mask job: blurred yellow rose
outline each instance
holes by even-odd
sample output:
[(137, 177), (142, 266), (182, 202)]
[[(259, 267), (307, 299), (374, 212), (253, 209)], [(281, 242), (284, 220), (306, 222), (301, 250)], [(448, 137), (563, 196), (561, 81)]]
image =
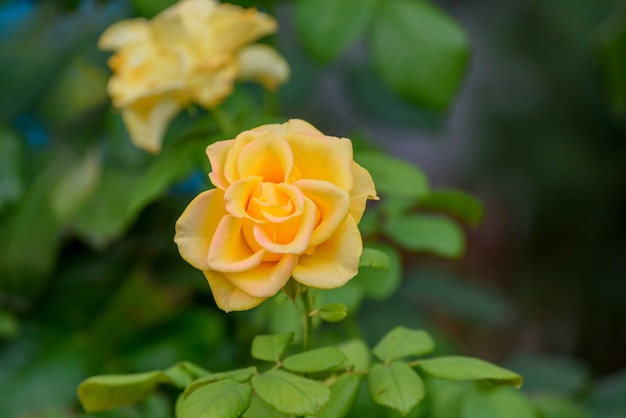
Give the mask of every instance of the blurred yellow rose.
[(264, 36), (276, 32), (277, 24), (273, 18), (254, 9), (244, 9), (238, 6), (218, 3), (214, 0), (182, 0), (150, 20), (139, 18), (120, 21), (107, 29), (99, 40), (99, 48), (116, 51), (108, 62), (113, 74), (107, 87), (114, 106), (120, 110), (134, 144), (150, 152), (160, 152), (163, 137), (169, 123), (182, 108), (193, 102), (207, 108), (213, 108), (222, 102), (231, 92), (236, 79), (248, 79), (258, 81), (270, 90), (285, 82), (289, 75), (289, 67), (283, 58), (269, 46), (251, 43)]
[(291, 120), (285, 124), (266, 125), (241, 133), (234, 139), (214, 143), (206, 149), (212, 168), (209, 177), (216, 188), (202, 193), (191, 202), (177, 222), (175, 241), (183, 258), (205, 274), (219, 308), (226, 311), (251, 309), (281, 290), (291, 277), (303, 285), (324, 289), (340, 287), (356, 275), (362, 248), (362, 240), (357, 225), (364, 211), (367, 199), (377, 199), (374, 184), (368, 171), (353, 161), (352, 146), (350, 139), (326, 136), (303, 120)]

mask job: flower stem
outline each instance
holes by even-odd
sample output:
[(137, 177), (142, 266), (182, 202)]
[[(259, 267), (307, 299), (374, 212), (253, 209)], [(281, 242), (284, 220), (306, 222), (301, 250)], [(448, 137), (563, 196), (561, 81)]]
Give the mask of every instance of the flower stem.
[(311, 344), (313, 329), (313, 319), (310, 315), (312, 308), (310, 293), (308, 287), (303, 287), (301, 291), (301, 296), (303, 303), (303, 350), (305, 351), (309, 350)]

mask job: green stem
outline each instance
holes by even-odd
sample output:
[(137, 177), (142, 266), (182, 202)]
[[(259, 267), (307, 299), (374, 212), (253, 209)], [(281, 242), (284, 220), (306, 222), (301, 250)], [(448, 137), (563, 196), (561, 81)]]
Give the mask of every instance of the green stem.
[(303, 350), (305, 351), (309, 350), (311, 344), (313, 329), (313, 318), (309, 315), (312, 310), (312, 305), (309, 290), (306, 286), (301, 291), (301, 296), (303, 303)]

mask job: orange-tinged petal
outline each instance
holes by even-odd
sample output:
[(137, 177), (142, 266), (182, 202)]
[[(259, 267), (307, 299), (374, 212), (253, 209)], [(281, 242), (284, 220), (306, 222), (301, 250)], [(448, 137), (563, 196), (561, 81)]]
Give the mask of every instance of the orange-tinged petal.
[(307, 286), (324, 289), (338, 288), (344, 285), (357, 274), (359, 261), (362, 251), (362, 239), (356, 223), (349, 215), (342, 225), (332, 237), (322, 244), (316, 247), (313, 255), (301, 255), (292, 275), (295, 280)]
[(138, 18), (134, 19), (128, 19), (117, 22), (105, 30), (98, 41), (98, 48), (105, 50), (117, 50), (128, 44), (138, 42), (144, 42), (149, 40), (151, 35), (149, 24), (147, 20), (142, 18)]
[(291, 276), (298, 259), (298, 255), (284, 255), (279, 262), (265, 262), (250, 270), (239, 273), (226, 273), (226, 277), (238, 288), (247, 294), (254, 297), (263, 298), (271, 297), (283, 288)]
[(355, 162), (353, 162), (353, 171), (354, 185), (350, 193), (350, 213), (358, 225), (360, 221), (366, 206), (366, 199), (379, 200), (372, 177), (367, 170)]
[(283, 254), (301, 254), (307, 249), (315, 226), (317, 221), (317, 216), (315, 204), (309, 199), (305, 197), (303, 211), (301, 216), (293, 218), (281, 223), (274, 223), (258, 224), (254, 226), (253, 231), (254, 238), (261, 247), (272, 253)]
[(292, 147), (294, 158), (294, 166), (299, 170), (301, 178), (328, 181), (349, 192), (353, 186), (352, 163), (353, 159), (352, 145), (350, 139), (324, 136), (316, 136), (300, 133), (286, 134), (286, 138)]
[(242, 219), (236, 218), (230, 215), (225, 215), (220, 221), (217, 227), (210, 246), (207, 261), (210, 269), (225, 273), (241, 272), (252, 269), (261, 263), (265, 250), (261, 249), (257, 251), (252, 250), (245, 239), (242, 230)]
[(350, 197), (348, 193), (331, 183), (323, 181), (315, 180), (302, 179), (292, 185), (298, 188), (315, 203), (320, 214), (320, 222), (314, 229), (309, 246), (316, 246), (327, 240), (339, 227), (343, 222), (348, 214), (350, 209)]
[(263, 302), (266, 298), (256, 298), (248, 295), (236, 287), (228, 280), (224, 274), (213, 271), (203, 271), (213, 294), (217, 306), (225, 312), (249, 310), (257, 306)]
[(239, 218), (247, 218), (254, 221), (264, 221), (261, 219), (256, 219), (248, 214), (247, 209), (252, 193), (260, 185), (262, 178), (260, 177), (248, 177), (237, 181), (227, 188), (224, 199), (226, 206), (226, 211), (233, 216)]
[(253, 80), (259, 82), (267, 89), (274, 90), (280, 85), (285, 83), (288, 79), (290, 74), (289, 66), (285, 59), (273, 48), (264, 44), (254, 44), (240, 49), (237, 54), (237, 59), (239, 70), (237, 78), (241, 80)]
[(241, 178), (252, 176), (261, 176), (264, 182), (282, 183), (288, 180), (290, 176), (293, 165), (293, 155), (288, 142), (281, 136), (271, 132), (265, 132), (267, 133), (257, 134), (255, 140), (250, 142), (244, 146), (239, 154), (237, 163), (238, 173)]
[(253, 192), (250, 197), (246, 211), (250, 219), (254, 220), (258, 223), (272, 222), (277, 223), (281, 223), (286, 221), (301, 214), (304, 208), (304, 196), (299, 189), (288, 184), (281, 183), (281, 184), (262, 182)]
[(227, 153), (233, 147), (234, 140), (226, 140), (222, 141), (219, 141), (209, 145), (205, 150), (210, 162), (212, 170), (209, 174), (209, 177), (212, 183), (217, 187), (225, 191), (229, 184), (229, 182), (224, 178), (223, 174)]
[(176, 232), (174, 240), (182, 257), (193, 266), (201, 270), (209, 270), (208, 261), (209, 248), (218, 224), (223, 216), (227, 215), (224, 206), (224, 193), (220, 190), (215, 189), (203, 192), (193, 199), (182, 214), (176, 223)]

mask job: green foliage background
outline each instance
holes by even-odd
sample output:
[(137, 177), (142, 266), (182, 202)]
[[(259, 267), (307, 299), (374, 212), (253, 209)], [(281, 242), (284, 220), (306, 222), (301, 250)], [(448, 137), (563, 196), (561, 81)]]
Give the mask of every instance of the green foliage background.
[[(279, 18), (281, 29), (271, 40), (291, 63), (292, 79), (276, 96), (244, 83), (219, 109), (233, 131), (199, 108), (183, 112), (169, 128), (163, 154), (154, 157), (132, 147), (118, 113), (112, 110), (106, 94), (107, 55), (94, 47), (99, 36), (110, 23), (132, 16), (152, 17), (173, 1), (4, 0), (0, 6), (0, 243), (0, 415), (12, 418), (103, 417), (170, 417), (175, 396), (167, 387), (138, 406), (85, 415), (76, 398), (77, 383), (94, 374), (141, 372), (164, 369), (185, 359), (215, 373), (253, 362), (249, 350), (254, 335), (294, 331), (297, 325), (285, 320), (294, 310), (279, 297), (253, 311), (226, 315), (215, 308), (204, 278), (180, 258), (172, 240), (174, 222), (195, 193), (209, 187), (204, 149), (210, 141), (229, 138), (244, 128), (292, 117), (305, 118), (326, 133), (351, 137), (355, 142), (355, 158), (372, 172), (383, 200), (370, 206), (360, 226), (368, 246), (386, 252), (391, 262), (383, 280), (378, 270), (366, 267), (348, 286), (321, 296), (325, 303), (344, 302), (350, 315), (341, 323), (321, 327), (319, 346), (359, 336), (373, 347), (394, 324), (429, 330), (437, 342), (437, 355), (468, 354), (497, 362), (525, 375), (524, 392), (425, 379), (430, 396), (409, 416), (480, 418), (525, 416), (607, 418), (626, 416), (626, 313), (625, 214), (626, 164), (626, 9), (620, 1), (597, 0), (526, 2), (520, 0), (490, 1), (352, 0), (232, 1), (264, 9)], [(351, 416), (397, 416), (396, 412), (371, 406), (362, 386)]]

